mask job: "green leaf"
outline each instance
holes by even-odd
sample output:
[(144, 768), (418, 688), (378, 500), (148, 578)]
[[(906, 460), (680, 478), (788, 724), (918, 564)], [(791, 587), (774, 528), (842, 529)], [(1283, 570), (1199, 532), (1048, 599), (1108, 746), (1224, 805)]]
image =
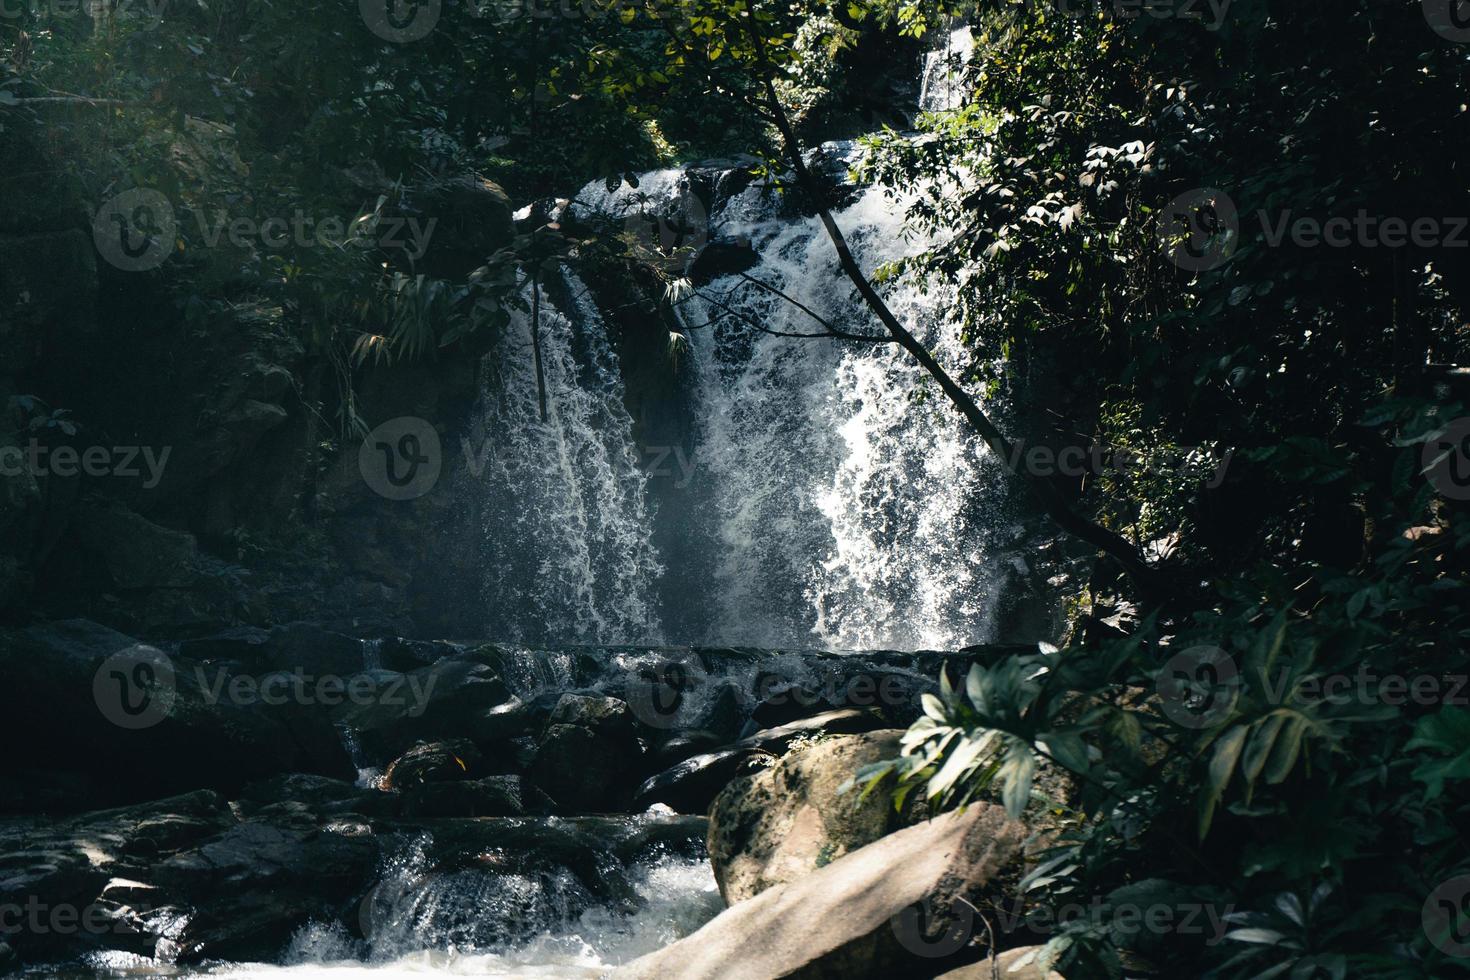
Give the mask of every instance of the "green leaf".
[(1413, 779), (1425, 783), (1427, 800), (1434, 800), (1442, 794), (1445, 782), (1470, 778), (1470, 711), (1459, 707), (1447, 707), (1436, 714), (1421, 718), (1415, 727), (1414, 736), (1405, 747), (1407, 751), (1427, 750), (1445, 757), (1424, 761), (1413, 771)]
[(1206, 782), (1200, 804), (1199, 836), (1202, 840), (1208, 833), (1216, 809), (1235, 771), (1249, 731), (1248, 726), (1238, 725), (1228, 731), (1216, 744), (1208, 769)]
[(1017, 819), (1022, 815), (1029, 800), (1035, 771), (1035, 758), (1030, 748), (1013, 742), (1008, 750), (1005, 763), (999, 774), (1002, 779), (1002, 801), (1012, 819)]

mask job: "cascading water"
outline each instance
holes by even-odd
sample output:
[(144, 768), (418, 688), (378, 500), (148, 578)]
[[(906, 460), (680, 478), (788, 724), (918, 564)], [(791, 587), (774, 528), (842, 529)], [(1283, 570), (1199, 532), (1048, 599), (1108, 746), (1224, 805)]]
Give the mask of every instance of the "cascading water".
[[(794, 339), (761, 332), (746, 319), (725, 317), (694, 340), (700, 363), (700, 431), (695, 479), (707, 494), (712, 541), (710, 574), (717, 610), (708, 639), (776, 646), (806, 642), (837, 649), (945, 647), (986, 640), (989, 632), (985, 553), (987, 532), (997, 521), (979, 441), (956, 424), (944, 403), (914, 401), (922, 379), (921, 370), (896, 346), (825, 339)], [(774, 201), (754, 186), (731, 201), (718, 216), (723, 234), (749, 238), (761, 259), (748, 275), (782, 292), (789, 300), (736, 276), (715, 281), (690, 306), (691, 327), (718, 317), (719, 307), (739, 309), (768, 330), (784, 333), (821, 333), (823, 320), (849, 332), (873, 335), (880, 329), (838, 268), (835, 251), (816, 219), (781, 219)], [(869, 188), (836, 214), (862, 267), (871, 270), (904, 255), (902, 205)], [(941, 359), (955, 361), (961, 356), (957, 326), (947, 318), (945, 293), (903, 287), (887, 290), (888, 305)]]
[(546, 394), (546, 418), (542, 417), (529, 314), (519, 312), (485, 363), (489, 376), (471, 443), (470, 466), (480, 470), (474, 491), (492, 504), (483, 516), (486, 622), (485, 635), (510, 642), (658, 643), (662, 637), (658, 614), (651, 601), (662, 569), (650, 541), (651, 525), (643, 477), (638, 467), (617, 356), (609, 342), (602, 317), (577, 277), (563, 270), (556, 283), (543, 283), (538, 331)]
[[(820, 319), (854, 333), (882, 332), (838, 267), (835, 251), (816, 218), (786, 217), (776, 194), (757, 184), (715, 203), (707, 219), (709, 237), (748, 241), (760, 260), (746, 275), (716, 278), (678, 308), (698, 367), (684, 513), (655, 512), (632, 432), (604, 320), (574, 279), (567, 284), (580, 301), (571, 316), (547, 309), (541, 321), (551, 421), (539, 422), (526, 321), (517, 320), (487, 401), (486, 426), (510, 445), (486, 492), (511, 510), (488, 517), (491, 635), (604, 643), (666, 641), (678, 643), (900, 649), (952, 647), (991, 640), (995, 571), (985, 561), (1004, 508), (994, 465), (941, 398), (916, 400), (925, 380), (919, 367), (893, 345), (773, 336), (760, 330), (804, 334), (822, 331)], [(926, 247), (905, 237), (904, 203), (867, 187), (836, 213), (861, 267), (869, 272)], [(663, 169), (611, 190), (598, 181), (580, 190), (573, 211), (631, 223), (648, 204), (677, 212), (691, 199), (683, 171)], [(897, 284), (884, 292), (891, 308), (945, 363), (962, 364), (963, 350), (945, 291)], [(963, 27), (924, 62), (922, 105), (945, 109), (957, 99), (953, 70), (973, 43)], [(853, 163), (853, 144), (831, 144), (821, 149), (826, 158)], [(679, 548), (655, 554), (660, 531), (678, 536)], [(661, 595), (681, 609), (655, 608)]]

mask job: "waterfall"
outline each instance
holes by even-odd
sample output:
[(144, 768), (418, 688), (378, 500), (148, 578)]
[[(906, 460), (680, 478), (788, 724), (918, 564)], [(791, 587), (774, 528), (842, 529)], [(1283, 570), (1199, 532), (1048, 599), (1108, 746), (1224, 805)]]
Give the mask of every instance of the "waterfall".
[(577, 276), (564, 271), (541, 289), (539, 336), (546, 389), (546, 420), (542, 420), (529, 313), (520, 310), (484, 363), (489, 376), (471, 443), (475, 493), (484, 501), (482, 527), (486, 635), (511, 642), (659, 643), (663, 635), (653, 598), (662, 569), (650, 540), (652, 520), (632, 436), (619, 364), (602, 318)]
[[(943, 398), (916, 401), (924, 380), (921, 370), (896, 345), (775, 337), (728, 316), (713, 328), (693, 331), (700, 370), (700, 431), (695, 478), (707, 496), (715, 615), (708, 640), (782, 646), (805, 641), (836, 649), (946, 647), (989, 639), (987, 535), (1001, 518), (992, 488), (999, 475), (976, 437), (958, 423)], [(838, 268), (835, 251), (816, 218), (782, 219), (768, 196), (752, 186), (717, 214), (722, 234), (749, 238), (761, 259), (749, 273), (825, 320), (851, 332), (873, 334), (881, 329)], [(870, 271), (923, 247), (924, 242), (905, 242), (901, 204), (870, 187), (835, 214), (861, 266)], [(946, 313), (951, 301), (942, 289), (887, 288), (888, 305), (941, 359), (955, 366), (964, 358), (957, 325)], [(822, 325), (800, 307), (741, 278), (727, 277), (706, 287), (717, 303), (745, 311), (771, 331), (817, 333)], [(717, 315), (717, 306), (696, 299), (686, 317), (694, 326)]]
[[(773, 331), (808, 334), (822, 328), (814, 316), (860, 334), (882, 331), (838, 267), (834, 250), (816, 218), (797, 216), (766, 186), (696, 196), (689, 172), (665, 168), (610, 189), (601, 181), (590, 183), (574, 197), (573, 214), (655, 224), (661, 237), (700, 221), (695, 247), (710, 239), (748, 241), (759, 259), (749, 273), (790, 300), (733, 275), (715, 278), (677, 308), (695, 359), (687, 429), (695, 442), (681, 493), (655, 508), (631, 417), (615, 339), (583, 283), (568, 271), (543, 297), (540, 329), (550, 418), (540, 420), (528, 317), (521, 313), (486, 364), (491, 375), (479, 414), (485, 438), (497, 445), (483, 481), (486, 634), (509, 642), (674, 643), (853, 649), (954, 647), (991, 640), (997, 570), (992, 529), (1007, 523), (999, 468), (908, 356), (892, 345), (777, 337), (721, 310), (728, 306)], [(904, 228), (905, 204), (872, 187), (844, 189), (846, 202), (835, 213), (867, 273), (926, 248)], [(898, 282), (881, 287), (893, 311), (953, 370), (966, 358), (946, 291)], [(969, 28), (959, 28), (924, 62), (922, 107), (949, 108), (961, 99), (957, 70), (974, 45)], [(821, 147), (824, 170), (846, 169), (859, 152), (853, 143)], [(707, 174), (704, 186), (739, 185)]]
[(974, 40), (971, 28), (963, 26), (949, 32), (944, 47), (927, 53), (923, 63), (919, 107), (926, 112), (960, 108), (965, 92), (961, 80), (961, 70), (973, 52)]

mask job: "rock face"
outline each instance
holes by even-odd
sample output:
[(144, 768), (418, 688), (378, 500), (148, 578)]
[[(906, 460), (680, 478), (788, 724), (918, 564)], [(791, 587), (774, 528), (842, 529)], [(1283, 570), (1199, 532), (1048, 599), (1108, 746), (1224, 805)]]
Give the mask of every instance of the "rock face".
[(627, 704), (615, 698), (566, 694), (557, 703), (540, 740), (528, 774), (534, 785), (561, 807), (571, 812), (608, 812), (626, 807), (639, 778), (642, 752)]
[(862, 766), (898, 755), (901, 730), (885, 730), (860, 735), (830, 736), (788, 753), (771, 768), (733, 780), (717, 797), (710, 810), (709, 854), (723, 898), (732, 906), (778, 884), (788, 883), (876, 840), (899, 827), (901, 815), (895, 812), (889, 795), (877, 792), (860, 801), (861, 791), (839, 792), (839, 787)]
[(936, 910), (951, 909), (1002, 870), (1019, 852), (1027, 831), (999, 807), (976, 803), (963, 812), (947, 812), (931, 821), (900, 830), (792, 882), (776, 886), (730, 908), (689, 937), (624, 966), (612, 975), (615, 980), (653, 980), (675, 976), (688, 980), (770, 980), (789, 977), (817, 980), (871, 976), (930, 975), (938, 964), (922, 938), (905, 926), (906, 912), (918, 906)]
[[(83, 620), (39, 625), (21, 633), (0, 633), (0, 672), (8, 681), (0, 693), (0, 736), (7, 745), (26, 746), (8, 772), (84, 775), (85, 807), (129, 802), (202, 788), (232, 791), (250, 781), (289, 771), (350, 778), (355, 772), (327, 713), (291, 699), (236, 698), (225, 675), (202, 663), (148, 651), (133, 638)], [(8, 794), (0, 800), (0, 810), (12, 808), (18, 801)]]

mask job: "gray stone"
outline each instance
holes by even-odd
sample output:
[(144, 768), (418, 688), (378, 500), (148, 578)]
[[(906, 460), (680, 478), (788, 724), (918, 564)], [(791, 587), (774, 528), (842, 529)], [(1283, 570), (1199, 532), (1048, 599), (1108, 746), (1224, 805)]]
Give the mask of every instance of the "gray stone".
[(792, 882), (776, 886), (731, 907), (690, 936), (614, 971), (613, 980), (656, 980), (676, 976), (684, 980), (773, 980), (790, 977), (805, 980), (914, 975), (926, 960), (907, 949), (916, 943), (904, 940), (903, 914), (916, 906), (947, 910), (988, 882), (1018, 854), (1027, 831), (996, 806), (981, 803), (893, 833)]
[(828, 737), (791, 751), (772, 767), (733, 780), (717, 797), (710, 810), (709, 856), (724, 899), (732, 905), (775, 885), (792, 881), (901, 827), (902, 816), (893, 808), (891, 794), (876, 791), (864, 798), (859, 788), (840, 793), (840, 788), (861, 766), (898, 756), (902, 730), (885, 730), (866, 734)]

